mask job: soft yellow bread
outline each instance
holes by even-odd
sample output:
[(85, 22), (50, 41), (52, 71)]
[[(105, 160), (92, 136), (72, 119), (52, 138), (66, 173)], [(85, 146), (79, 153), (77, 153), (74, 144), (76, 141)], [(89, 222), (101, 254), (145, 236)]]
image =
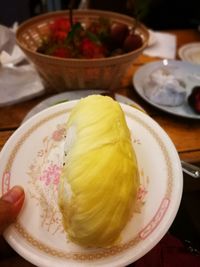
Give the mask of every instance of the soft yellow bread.
[(83, 246), (96, 247), (106, 247), (115, 243), (123, 229), (132, 215), (134, 205), (139, 184), (139, 179), (136, 158), (131, 141), (130, 133), (126, 123), (124, 114), (119, 104), (110, 97), (98, 95), (93, 95), (88, 97), (81, 99), (73, 109), (67, 122), (67, 130), (64, 161), (59, 188), (59, 205), (63, 218), (63, 224), (69, 238), (76, 243)]

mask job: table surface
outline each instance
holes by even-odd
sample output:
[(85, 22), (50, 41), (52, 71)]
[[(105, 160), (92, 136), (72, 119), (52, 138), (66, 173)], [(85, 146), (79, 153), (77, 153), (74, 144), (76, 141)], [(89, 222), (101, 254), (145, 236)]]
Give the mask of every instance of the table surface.
[[(193, 163), (200, 164), (200, 125), (199, 120), (194, 120), (182, 118), (172, 115), (166, 113), (162, 111), (155, 108), (141, 99), (138, 95), (133, 89), (132, 85), (125, 86), (117, 90), (117, 92), (130, 98), (141, 105), (153, 119), (155, 119), (160, 125), (167, 133), (170, 137), (175, 145), (181, 159)], [(43, 95), (43, 96), (24, 102), (14, 105), (0, 108), (0, 150), (11, 135), (20, 125), (21, 122), (27, 113), (37, 104), (44, 99), (50, 95)], [(177, 36), (177, 49), (184, 44), (196, 41), (200, 41), (200, 33), (195, 30), (175, 30), (169, 31)], [(137, 68), (141, 66), (145, 63), (160, 59), (154, 58), (141, 55), (133, 64), (130, 70), (130, 77)], [(126, 84), (130, 81), (128, 76)], [(178, 54), (177, 57), (178, 60)]]

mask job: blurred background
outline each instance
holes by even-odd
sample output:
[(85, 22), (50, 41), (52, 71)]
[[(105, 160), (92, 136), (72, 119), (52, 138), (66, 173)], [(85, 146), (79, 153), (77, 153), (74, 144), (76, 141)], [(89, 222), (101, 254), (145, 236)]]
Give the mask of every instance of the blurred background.
[(11, 26), (15, 21), (20, 23), (27, 19), (36, 15), (51, 11), (65, 9), (67, 9), (71, 3), (74, 8), (84, 8), (86, 7), (96, 9), (115, 11), (132, 16), (138, 16), (140, 20), (147, 26), (155, 30), (169, 29), (196, 28), (200, 25), (200, 1), (194, 0), (118, 0), (68, 0), (8, 0), (6, 1), (1, 1), (0, 14), (0, 24)]

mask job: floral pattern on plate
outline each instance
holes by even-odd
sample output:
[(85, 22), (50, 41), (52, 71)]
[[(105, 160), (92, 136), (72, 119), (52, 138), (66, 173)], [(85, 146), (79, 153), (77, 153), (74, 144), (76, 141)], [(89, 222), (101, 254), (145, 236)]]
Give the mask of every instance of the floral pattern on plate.
[(135, 261), (156, 245), (169, 228), (175, 216), (179, 206), (182, 193), (182, 170), (177, 152), (170, 139), (157, 123), (144, 113), (127, 105), (121, 104), (126, 116), (127, 123), (130, 129), (139, 167), (141, 186), (138, 192), (138, 205), (136, 205), (136, 211), (123, 231), (118, 244), (108, 248), (87, 249), (74, 244), (68, 240), (62, 228), (61, 219), (57, 205), (57, 189), (59, 173), (62, 166), (62, 153), (64, 145), (64, 125), (76, 101), (70, 101), (47, 109), (34, 116), (22, 125), (12, 136), (2, 150), (0, 156), (1, 169), (0, 174), (2, 178), (1, 191), (3, 193), (16, 184), (23, 186), (26, 192), (26, 200), (22, 211), (16, 223), (7, 229), (4, 235), (6, 239), (15, 250), (32, 263), (39, 266), (56, 266), (60, 267), (64, 265), (73, 266), (101, 266), (123, 266)]

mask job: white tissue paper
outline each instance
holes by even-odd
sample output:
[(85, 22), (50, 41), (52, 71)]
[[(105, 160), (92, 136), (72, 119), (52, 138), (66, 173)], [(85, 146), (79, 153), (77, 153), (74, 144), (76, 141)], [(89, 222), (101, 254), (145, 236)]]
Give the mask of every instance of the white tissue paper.
[(178, 106), (182, 104), (185, 100), (186, 98), (186, 90), (184, 81), (182, 81), (181, 77), (175, 77), (172, 72), (168, 69), (163, 67), (164, 68), (159, 68), (153, 71), (145, 80), (143, 88), (144, 90), (145, 95), (154, 103), (161, 105), (168, 106)]
[(8, 28), (2, 25), (0, 25), (0, 37), (1, 35), (0, 42), (0, 52), (5, 51), (10, 54), (11, 53), (12, 53), (14, 45), (15, 45), (15, 36), (14, 32), (13, 32)]
[(150, 41), (149, 45), (143, 52), (143, 54), (149, 56), (153, 57), (157, 57), (169, 59), (175, 59), (176, 55), (176, 36), (172, 34), (168, 33), (158, 32), (149, 30), (150, 36)]
[(1, 35), (0, 42), (0, 64), (3, 65), (12, 64), (16, 64), (25, 59), (25, 56), (23, 52), (18, 46), (16, 43), (15, 32), (15, 28), (11, 29), (12, 28), (8, 28), (2, 25), (0, 25), (0, 37)]
[(1, 67), (0, 70), (0, 107), (3, 106), (16, 103), (33, 98), (44, 93), (44, 87), (40, 79), (38, 74), (35, 70), (32, 65), (24, 65), (26, 66), (16, 67)]
[(44, 87), (37, 72), (34, 68), (35, 67), (27, 62), (26, 61), (26, 65), (16, 66), (15, 64), (19, 63), (26, 58), (24, 54), (21, 50), (16, 43), (15, 33), (16, 29), (16, 24), (13, 24), (15, 28), (11, 29), (4, 26), (0, 25), (0, 78), (0, 106), (3, 106), (23, 101), (32, 98), (41, 94), (44, 92)]

